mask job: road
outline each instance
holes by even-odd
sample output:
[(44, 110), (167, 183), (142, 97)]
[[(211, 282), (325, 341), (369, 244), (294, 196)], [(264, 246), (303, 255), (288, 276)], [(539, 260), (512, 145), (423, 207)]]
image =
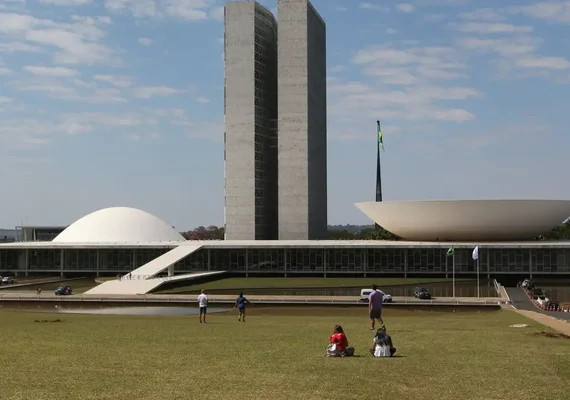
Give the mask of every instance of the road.
[(522, 288), (510, 287), (512, 288), (505, 288), (513, 304), (516, 308), (521, 310), (532, 311), (557, 318), (563, 320), (570, 321), (570, 313), (562, 312), (545, 311), (539, 308), (530, 300), (525, 292)]

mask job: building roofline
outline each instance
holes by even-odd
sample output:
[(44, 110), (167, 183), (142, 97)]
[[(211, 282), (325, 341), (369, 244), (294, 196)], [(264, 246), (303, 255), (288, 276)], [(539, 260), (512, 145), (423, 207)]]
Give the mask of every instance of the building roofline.
[(143, 242), (91, 243), (87, 242), (69, 243), (45, 242), (12, 242), (0, 244), (0, 249), (64, 249), (75, 248), (98, 249), (135, 248), (172, 248), (180, 246), (195, 246), (199, 244), (205, 249), (248, 249), (323, 248), (335, 249), (352, 248), (358, 249), (375, 248), (419, 248), (440, 248), (445, 249), (452, 247), (459, 249), (472, 249), (477, 246), (482, 249), (489, 248), (527, 248), (531, 249), (544, 248), (570, 248), (570, 241), (515, 241), (493, 242), (428, 242), (357, 240), (353, 241), (343, 240), (325, 240), (321, 241), (315, 240), (259, 240), (255, 241), (239, 240), (212, 240), (210, 241), (158, 242)]

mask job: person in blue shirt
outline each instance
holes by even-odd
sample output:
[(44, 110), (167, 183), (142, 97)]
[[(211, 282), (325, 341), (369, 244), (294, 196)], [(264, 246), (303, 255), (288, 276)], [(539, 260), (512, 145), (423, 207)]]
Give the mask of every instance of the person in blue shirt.
[(244, 297), (243, 292), (241, 292), (236, 300), (235, 304), (233, 309), (235, 310), (237, 307), (239, 312), (239, 317), (238, 321), (242, 321), (245, 322), (245, 316), (246, 304), (250, 304), (250, 302)]

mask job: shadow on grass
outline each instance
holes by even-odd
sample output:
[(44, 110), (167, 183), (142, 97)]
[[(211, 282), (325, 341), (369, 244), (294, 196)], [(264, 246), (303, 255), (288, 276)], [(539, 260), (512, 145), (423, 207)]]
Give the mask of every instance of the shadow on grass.
[(541, 337), (545, 337), (559, 339), (570, 339), (570, 336), (567, 335), (562, 333), (557, 332), (553, 332), (542, 331), (538, 332), (527, 333), (527, 335)]

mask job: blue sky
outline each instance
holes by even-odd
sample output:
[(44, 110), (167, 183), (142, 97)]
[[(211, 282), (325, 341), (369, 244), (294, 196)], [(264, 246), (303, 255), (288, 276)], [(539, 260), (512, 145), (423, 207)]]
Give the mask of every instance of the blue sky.
[[(122, 205), (145, 209), (181, 229), (223, 223), (223, 1), (210, 0), (0, 0), (0, 174), (2, 206), (0, 228), (21, 224), (68, 224), (83, 215), (104, 207)], [(382, 154), (385, 200), (513, 198), (570, 198), (570, 187), (563, 178), (570, 169), (568, 122), (570, 94), (570, 1), (415, 0), (406, 2), (392, 1), (316, 0), (312, 2), (328, 24), (328, 113), (329, 223), (369, 223), (352, 203), (375, 199), (375, 120), (382, 119), (386, 152)], [(275, 10), (276, 0), (260, 2)]]

